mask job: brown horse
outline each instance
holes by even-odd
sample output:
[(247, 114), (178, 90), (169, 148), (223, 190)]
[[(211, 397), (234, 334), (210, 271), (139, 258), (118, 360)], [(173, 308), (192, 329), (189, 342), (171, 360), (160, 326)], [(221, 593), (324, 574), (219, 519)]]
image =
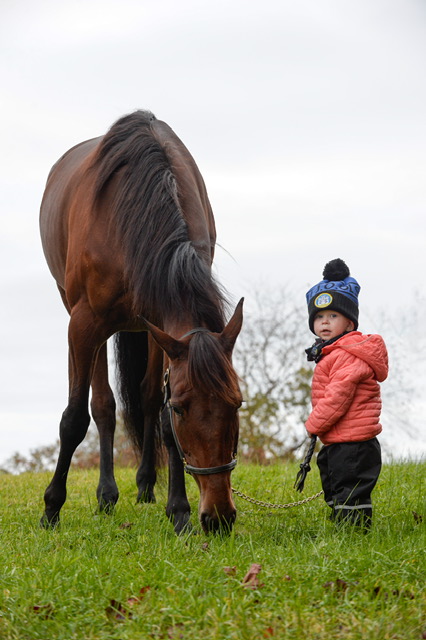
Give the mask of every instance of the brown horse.
[[(141, 454), (141, 463), (137, 473), (138, 501), (153, 502), (160, 421), (169, 455), (169, 488), (166, 512), (179, 533), (189, 525), (190, 508), (185, 491), (184, 466), (194, 477), (200, 489), (199, 519), (205, 531), (232, 526), (236, 515), (230, 481), (238, 440), (238, 410), (242, 398), (231, 360), (233, 348), (242, 324), (242, 299), (227, 326), (224, 319), (225, 299), (211, 272), (216, 235), (214, 220), (203, 179), (190, 153), (169, 126), (148, 112), (139, 111), (119, 119), (104, 136), (81, 143), (67, 152), (51, 169), (40, 210), (41, 238), (46, 259), (69, 314), (69, 399), (60, 424), (60, 452), (54, 476), (45, 493), (45, 509), (42, 526), (56, 526), (66, 495), (66, 481), (73, 453), (85, 437), (89, 424), (89, 391), (92, 386), (91, 411), (100, 435), (100, 477), (96, 495), (101, 510), (111, 511), (119, 497), (113, 469), (113, 442), (115, 426), (115, 400), (107, 378), (107, 341), (114, 333), (120, 393), (124, 409), (125, 424)], [(164, 401), (170, 407), (159, 420)]]

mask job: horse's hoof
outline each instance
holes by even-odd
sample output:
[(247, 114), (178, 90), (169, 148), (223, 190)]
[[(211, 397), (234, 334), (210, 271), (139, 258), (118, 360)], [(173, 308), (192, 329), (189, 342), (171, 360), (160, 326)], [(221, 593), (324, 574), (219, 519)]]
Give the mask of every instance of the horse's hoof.
[(198, 535), (198, 531), (193, 527), (192, 523), (188, 520), (187, 522), (182, 525), (177, 525), (175, 524), (174, 528), (176, 535), (183, 536), (188, 534), (191, 535)]
[(139, 491), (136, 502), (139, 503), (156, 503), (156, 499), (153, 490), (147, 489), (143, 491)]
[(103, 505), (99, 505), (99, 512), (100, 514), (111, 515), (114, 511), (115, 505), (113, 504), (101, 504)]
[(175, 530), (176, 535), (184, 535), (190, 533), (194, 533), (195, 531), (190, 520), (190, 513), (184, 513), (183, 515), (173, 514), (167, 514), (168, 519), (170, 520), (174, 527), (174, 532)]
[(99, 512), (102, 514), (110, 515), (114, 512), (116, 501), (105, 501), (103, 500), (98, 503), (99, 508)]
[(59, 518), (59, 514), (55, 514), (51, 517), (49, 518), (47, 514), (45, 512), (39, 522), (41, 528), (45, 529), (46, 530), (52, 530), (58, 527), (60, 522)]
[(100, 513), (111, 514), (114, 510), (114, 508), (119, 498), (119, 494), (118, 489), (114, 486), (108, 490), (108, 487), (99, 486), (97, 490), (97, 499), (99, 511)]

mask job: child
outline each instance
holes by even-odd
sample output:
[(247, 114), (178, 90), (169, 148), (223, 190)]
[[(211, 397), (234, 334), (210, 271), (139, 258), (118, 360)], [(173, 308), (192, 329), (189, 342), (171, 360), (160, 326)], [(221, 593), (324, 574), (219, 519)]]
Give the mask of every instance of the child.
[(380, 423), (381, 404), (379, 383), (386, 379), (388, 371), (388, 357), (383, 339), (378, 335), (364, 335), (358, 331), (358, 296), (360, 289), (358, 282), (350, 276), (349, 269), (343, 260), (335, 259), (325, 265), (322, 281), (310, 289), (306, 295), (308, 307), (310, 329), (318, 338), (313, 346), (306, 350), (309, 359), (317, 362), (312, 383), (312, 410), (305, 426), (310, 435), (317, 435), (324, 445), (317, 458), (325, 500), (332, 510), (331, 520), (346, 520), (369, 527), (371, 523), (372, 513), (371, 493), (377, 481), (381, 468), (381, 454), (380, 445), (376, 437), (382, 430)]

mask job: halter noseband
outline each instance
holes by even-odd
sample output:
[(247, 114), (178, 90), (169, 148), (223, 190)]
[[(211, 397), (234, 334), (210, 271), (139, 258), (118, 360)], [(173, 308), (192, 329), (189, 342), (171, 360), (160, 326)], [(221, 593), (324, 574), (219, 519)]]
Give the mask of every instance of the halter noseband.
[[(174, 420), (174, 415), (173, 408), (170, 402), (171, 395), (170, 382), (170, 370), (168, 367), (164, 375), (163, 384), (164, 402), (162, 407), (168, 406), (170, 423), (172, 432), (177, 449), (184, 466), (185, 471), (190, 474), (207, 475), (231, 471), (234, 469), (237, 463), (236, 454), (234, 452), (232, 461), (223, 465), (212, 467), (196, 467), (187, 463), (184, 453), (179, 441), (175, 427)], [(180, 339), (181, 339), (193, 334), (203, 332), (209, 332), (208, 329), (199, 327), (184, 334)]]

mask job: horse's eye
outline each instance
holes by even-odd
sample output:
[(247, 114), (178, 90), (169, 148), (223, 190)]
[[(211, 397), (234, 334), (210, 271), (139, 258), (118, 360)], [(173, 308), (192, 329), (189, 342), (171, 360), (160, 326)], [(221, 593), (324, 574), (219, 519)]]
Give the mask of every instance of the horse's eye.
[(171, 405), (172, 410), (179, 416), (182, 417), (184, 412), (182, 408), (175, 405)]

